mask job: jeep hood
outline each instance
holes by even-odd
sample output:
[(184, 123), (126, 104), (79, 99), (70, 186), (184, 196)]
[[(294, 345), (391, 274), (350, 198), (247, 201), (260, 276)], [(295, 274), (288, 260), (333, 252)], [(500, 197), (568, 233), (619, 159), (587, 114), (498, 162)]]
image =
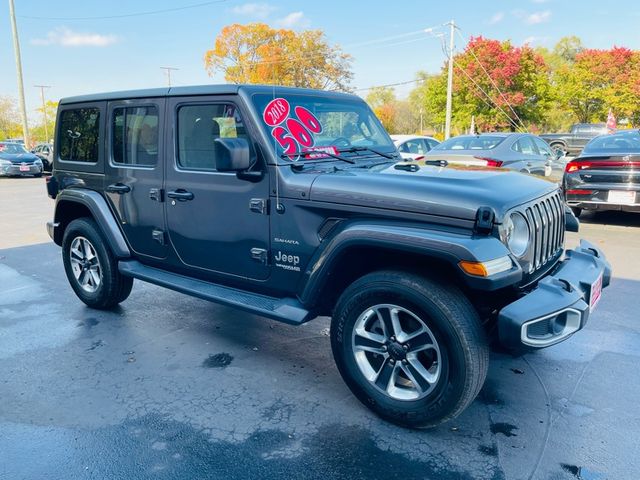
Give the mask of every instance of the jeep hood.
[(442, 167), (422, 166), (416, 171), (400, 170), (393, 165), (363, 170), (356, 168), (319, 175), (311, 186), (310, 201), (326, 202), (404, 211), (473, 220), (479, 207), (493, 207), (499, 221), (509, 209), (559, 189), (556, 184), (541, 178), (504, 169), (455, 166)]

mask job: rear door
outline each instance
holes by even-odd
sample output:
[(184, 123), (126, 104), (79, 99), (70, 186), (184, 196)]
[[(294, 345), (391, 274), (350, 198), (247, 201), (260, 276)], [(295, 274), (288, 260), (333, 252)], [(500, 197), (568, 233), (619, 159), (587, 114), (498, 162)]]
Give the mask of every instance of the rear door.
[(171, 116), (174, 134), (166, 167), (166, 220), (171, 243), (180, 262), (179, 267), (186, 267), (216, 276), (220, 274), (259, 280), (268, 279), (269, 227), (268, 205), (269, 187), (267, 175), (254, 181), (239, 178), (235, 173), (217, 171), (215, 138), (246, 138), (250, 145), (252, 159), (259, 162), (251, 130), (250, 117), (236, 95), (235, 96), (170, 98), (168, 106)]
[(168, 251), (162, 200), (163, 170), (163, 144), (160, 140), (165, 134), (163, 122), (166, 98), (152, 98), (109, 102), (107, 125), (107, 157), (105, 172), (104, 191), (109, 203), (112, 207), (132, 249), (138, 255), (164, 260)]
[(518, 153), (516, 162), (506, 165), (510, 168), (541, 176), (545, 176), (545, 168), (548, 160), (539, 151), (534, 141), (533, 137), (529, 135), (526, 135), (519, 138), (514, 144), (513, 149)]

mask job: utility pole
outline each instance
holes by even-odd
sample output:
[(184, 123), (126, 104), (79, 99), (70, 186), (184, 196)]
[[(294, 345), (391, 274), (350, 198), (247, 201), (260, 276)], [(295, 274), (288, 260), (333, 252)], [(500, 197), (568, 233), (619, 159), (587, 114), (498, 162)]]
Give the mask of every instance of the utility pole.
[(175, 71), (179, 70), (179, 68), (171, 67), (161, 67), (159, 68), (165, 70), (167, 76), (168, 86), (169, 87), (171, 87), (171, 71)]
[(46, 106), (44, 91), (45, 88), (51, 88), (51, 86), (45, 85), (34, 85), (34, 87), (39, 88), (42, 102), (43, 114), (44, 120), (45, 138), (45, 142), (49, 143), (48, 126), (48, 122)]
[(9, 10), (12, 29), (13, 42), (15, 58), (16, 69), (18, 89), (20, 108), (22, 120), (23, 134), (23, 139), (27, 148), (29, 148), (29, 135), (27, 118), (23, 84), (21, 58), (18, 34), (16, 22), (14, 4), (13, 0), (9, 0)]
[(451, 128), (452, 104), (453, 76), (453, 65), (454, 43), (455, 24), (453, 19), (449, 22), (450, 30), (449, 55), (447, 89), (446, 112), (445, 129), (444, 136), (445, 140), (450, 138)]

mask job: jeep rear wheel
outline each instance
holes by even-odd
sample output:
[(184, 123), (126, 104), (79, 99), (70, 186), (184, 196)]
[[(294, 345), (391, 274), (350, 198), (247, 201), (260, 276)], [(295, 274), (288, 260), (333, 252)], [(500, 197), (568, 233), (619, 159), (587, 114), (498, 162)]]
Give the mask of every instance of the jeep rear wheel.
[(76, 294), (87, 306), (98, 309), (106, 309), (112, 307), (127, 299), (132, 289), (134, 279), (120, 275), (117, 266), (117, 260), (112, 253), (93, 220), (88, 218), (81, 218), (72, 221), (65, 230), (62, 245), (63, 261), (68, 281)]
[(477, 314), (467, 299), (458, 288), (450, 284), (437, 283), (427, 278), (407, 273), (390, 271), (373, 273), (362, 277), (345, 290), (336, 307), (331, 326), (331, 340), (335, 361), (345, 382), (359, 400), (385, 419), (407, 427), (433, 427), (458, 415), (473, 401), (483, 384), (488, 366), (488, 345)]

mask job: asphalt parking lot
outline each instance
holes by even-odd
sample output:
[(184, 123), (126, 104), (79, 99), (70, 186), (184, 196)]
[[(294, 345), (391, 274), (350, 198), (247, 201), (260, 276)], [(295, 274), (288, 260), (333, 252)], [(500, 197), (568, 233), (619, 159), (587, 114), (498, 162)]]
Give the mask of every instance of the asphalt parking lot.
[[(300, 327), (291, 327), (137, 282), (130, 298), (113, 312), (89, 310), (75, 297), (64, 275), (59, 248), (49, 241), (43, 225), (53, 211), (53, 202), (46, 197), (43, 179), (0, 179), (0, 479), (91, 479), (328, 478), (523, 479), (638, 479), (640, 474), (640, 379), (637, 366), (640, 359), (640, 215), (612, 213), (585, 216), (579, 236), (601, 245), (613, 265), (615, 278), (586, 329), (560, 345), (520, 358), (494, 352), (486, 385), (472, 406), (457, 420), (431, 431), (410, 431), (385, 423), (359, 404), (343, 383), (331, 358), (327, 319), (322, 318)], [(571, 234), (568, 243), (574, 245), (578, 236)]]

